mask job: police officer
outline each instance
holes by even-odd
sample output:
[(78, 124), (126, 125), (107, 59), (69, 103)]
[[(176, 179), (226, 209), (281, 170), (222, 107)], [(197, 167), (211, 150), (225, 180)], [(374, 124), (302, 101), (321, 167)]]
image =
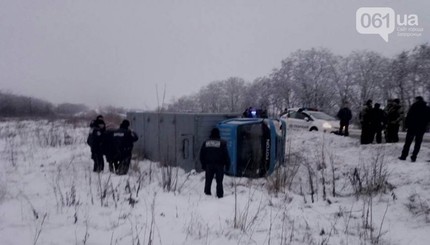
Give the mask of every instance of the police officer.
[(117, 161), (119, 153), (118, 155), (117, 152), (115, 144), (114, 146), (113, 136), (114, 132), (118, 129), (108, 129), (105, 131), (104, 144), (104, 154), (108, 163), (109, 168), (110, 172), (115, 173), (118, 167), (118, 165), (117, 167), (119, 161)]
[(384, 129), (386, 122), (386, 117), (385, 113), (381, 108), (380, 110), (380, 105), (379, 103), (375, 103), (374, 107), (372, 110), (372, 119), (371, 117), (372, 123), (371, 121), (372, 127), (372, 131), (371, 142), (369, 143), (372, 143), (374, 138), (378, 144), (382, 143), (382, 130)]
[(386, 109), (387, 120), (386, 131), (386, 142), (389, 143), (395, 143), (399, 141), (398, 132), (399, 132), (400, 124), (403, 119), (403, 111), (400, 102), (401, 101), (397, 98), (393, 100), (389, 100)]
[(205, 182), (204, 193), (207, 195), (211, 195), (211, 189), (212, 181), (215, 175), (216, 181), (216, 192), (218, 198), (222, 198), (224, 194), (222, 180), (223, 182), (224, 171), (230, 167), (230, 159), (228, 153), (226, 141), (220, 139), (220, 134), (219, 129), (215, 128), (211, 130), (209, 139), (205, 141), (202, 145), (200, 152), (200, 161), (202, 165), (202, 169), (206, 171), (205, 174)]
[[(348, 106), (348, 102), (344, 101), (343, 106), (338, 112), (337, 116), (339, 119), (340, 120), (339, 135), (349, 136), (349, 130), (348, 132), (349, 127), (349, 123), (352, 118), (352, 113)], [(345, 130), (343, 134), (343, 129)]]
[(91, 156), (94, 162), (94, 164), (93, 171), (98, 173), (103, 171), (104, 169), (103, 147), (104, 141), (105, 123), (102, 116), (100, 115), (98, 116), (97, 116), (96, 120), (92, 121), (90, 125), (90, 131), (87, 140), (87, 144), (90, 146), (91, 150)]
[(372, 104), (372, 100), (368, 100), (361, 111), (359, 115), (359, 117), (361, 125), (361, 144), (368, 144), (372, 143), (373, 139), (372, 114), (372, 108), (373, 110)]
[(135, 142), (139, 139), (135, 132), (129, 129), (130, 123), (128, 120), (123, 120), (118, 130), (112, 132), (111, 138), (113, 146), (111, 148), (114, 152), (109, 154), (112, 154), (112, 159), (113, 167), (118, 175), (123, 175), (127, 174), (130, 164), (132, 154), (133, 144)]
[(415, 163), (423, 138), (423, 137), (430, 119), (430, 108), (426, 104), (426, 103), (421, 96), (415, 97), (415, 101), (410, 108), (407, 114), (405, 122), (405, 126), (407, 129), (407, 133), (404, 145), (401, 156), (398, 158), (401, 160), (406, 160), (407, 156), (408, 156), (410, 147), (413, 140), (415, 139), (415, 143), (413, 152), (411, 156), (411, 161)]

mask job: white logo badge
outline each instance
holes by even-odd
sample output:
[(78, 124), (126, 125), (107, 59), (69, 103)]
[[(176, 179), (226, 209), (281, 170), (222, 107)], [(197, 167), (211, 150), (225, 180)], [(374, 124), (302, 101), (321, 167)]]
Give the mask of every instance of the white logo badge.
[(402, 37), (418, 37), (422, 36), (423, 28), (420, 28), (419, 25), (418, 16), (415, 14), (396, 14), (392, 8), (386, 7), (361, 7), (356, 12), (356, 29), (358, 33), (363, 34), (376, 34), (380, 36), (387, 42), (389, 41), (389, 34), (390, 34), (397, 30), (397, 36)]

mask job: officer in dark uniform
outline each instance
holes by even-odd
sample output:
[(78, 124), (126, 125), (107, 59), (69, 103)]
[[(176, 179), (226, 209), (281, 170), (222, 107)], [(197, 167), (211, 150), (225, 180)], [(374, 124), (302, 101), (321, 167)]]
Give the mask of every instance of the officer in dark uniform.
[(400, 124), (402, 121), (404, 116), (402, 115), (404, 114), (400, 103), (400, 100), (396, 98), (396, 99), (393, 100), (389, 100), (386, 109), (387, 120), (386, 133), (386, 142), (389, 143), (395, 143), (399, 141), (398, 132), (399, 132)]
[(113, 163), (110, 163), (110, 169), (114, 171), (119, 175), (123, 175), (127, 174), (130, 164), (132, 154), (133, 144), (135, 142), (139, 139), (135, 132), (129, 129), (130, 123), (128, 120), (123, 120), (118, 129), (112, 132), (110, 137), (112, 144), (110, 155), (111, 155), (110, 160)]
[(90, 131), (87, 140), (87, 144), (90, 146), (91, 150), (91, 156), (94, 162), (93, 172), (98, 172), (98, 173), (103, 171), (104, 169), (104, 165), (103, 150), (105, 127), (105, 123), (102, 116), (100, 115), (95, 119), (97, 120), (92, 121), (90, 125)]
[(110, 172), (115, 173), (117, 169), (117, 166), (115, 165), (117, 161), (117, 152), (115, 144), (114, 146), (113, 136), (114, 132), (118, 129), (108, 129), (105, 131), (104, 144), (104, 154), (108, 163), (109, 168)]
[[(349, 136), (349, 130), (348, 132), (349, 127), (349, 123), (352, 118), (352, 113), (348, 106), (348, 102), (344, 101), (343, 106), (338, 112), (337, 116), (339, 119), (340, 120), (339, 135)], [(344, 132), (343, 134), (343, 130), (344, 128)]]
[(385, 127), (386, 123), (386, 116), (385, 112), (381, 109), (380, 110), (380, 105), (379, 103), (375, 103), (374, 107), (371, 112), (372, 114), (371, 122), (373, 135), (371, 137), (371, 142), (369, 143), (372, 143), (374, 138), (378, 144), (382, 143), (382, 131)]
[(421, 96), (416, 97), (414, 102), (408, 111), (405, 123), (405, 127), (407, 128), (407, 132), (405, 141), (401, 156), (398, 158), (405, 161), (409, 153), (409, 150), (413, 140), (415, 139), (414, 149), (411, 156), (411, 161), (415, 163), (423, 138), (424, 134), (427, 128), (427, 126), (430, 120), (430, 108), (426, 104), (426, 103)]
[(200, 161), (202, 165), (202, 169), (206, 171), (205, 174), (205, 182), (204, 193), (207, 195), (211, 195), (211, 187), (212, 181), (215, 175), (217, 185), (216, 186), (216, 192), (218, 198), (222, 198), (224, 194), (223, 189), (223, 185), (222, 183), (225, 169), (229, 169), (230, 165), (230, 159), (228, 153), (226, 141), (220, 139), (220, 134), (219, 129), (215, 128), (211, 131), (209, 139), (205, 141), (202, 145), (200, 152)]
[(368, 144), (372, 143), (373, 139), (372, 114), (372, 108), (373, 110), (372, 104), (372, 100), (368, 100), (361, 111), (359, 115), (359, 117), (361, 125), (361, 139), (360, 137), (361, 144)]

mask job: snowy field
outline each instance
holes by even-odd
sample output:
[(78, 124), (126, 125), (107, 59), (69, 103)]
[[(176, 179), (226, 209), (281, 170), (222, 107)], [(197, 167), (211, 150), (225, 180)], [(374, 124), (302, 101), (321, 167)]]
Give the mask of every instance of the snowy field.
[(127, 176), (112, 175), (106, 170), (100, 174), (93, 173), (89, 148), (85, 142), (88, 128), (63, 122), (24, 121), (22, 122), (0, 122), (0, 245), (43, 244), (98, 244), (102, 245), (117, 244), (139, 245), (150, 244), (224, 244), (409, 244), (420, 245), (429, 244), (430, 232), (430, 162), (430, 143), (424, 143), (416, 163), (397, 160), (403, 143), (361, 146), (357, 139), (312, 132), (288, 132), (287, 165), (268, 178), (258, 179), (234, 178), (226, 176), (224, 180), (225, 197), (221, 199), (203, 194), (204, 173), (184, 173), (181, 169), (161, 167), (158, 163), (133, 160), (131, 170)]

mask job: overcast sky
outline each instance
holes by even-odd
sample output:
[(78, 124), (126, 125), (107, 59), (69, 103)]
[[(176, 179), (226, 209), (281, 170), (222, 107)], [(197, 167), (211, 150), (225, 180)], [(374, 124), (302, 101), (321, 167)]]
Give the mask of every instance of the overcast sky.
[[(337, 54), (346, 55), (355, 50), (373, 50), (390, 57), (406, 49), (411, 49), (416, 45), (430, 41), (430, 0), (380, 1), (316, 0), (312, 1), (262, 0), (117, 0), (0, 0), (0, 89), (18, 94), (39, 97), (55, 103), (69, 102), (86, 104), (93, 107), (109, 105), (143, 109), (153, 109), (157, 106), (156, 89), (157, 84), (160, 95), (166, 85), (166, 101), (193, 93), (210, 82), (234, 76), (241, 77), (250, 82), (256, 78), (269, 75), (272, 69), (280, 66), (280, 61), (296, 50), (317, 47), (325, 47)], [(355, 16), (358, 8), (370, 6), (391, 7), (398, 14), (416, 14), (419, 19), (419, 27), (423, 28), (422, 37), (399, 37), (393, 32), (386, 43), (380, 36), (359, 34), (356, 29)]]

